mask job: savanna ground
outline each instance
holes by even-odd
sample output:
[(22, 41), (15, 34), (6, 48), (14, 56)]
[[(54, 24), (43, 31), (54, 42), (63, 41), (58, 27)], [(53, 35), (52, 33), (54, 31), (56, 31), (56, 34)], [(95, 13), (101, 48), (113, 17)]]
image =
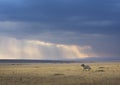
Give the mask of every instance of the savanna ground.
[(90, 71), (83, 71), (81, 66), (79, 65), (82, 63), (67, 63), (61, 64), (63, 63), (55, 64), (50, 63), (42, 64), (0, 64), (0, 85), (120, 85), (120, 64), (119, 62), (107, 63), (103, 62), (105, 63), (86, 63), (92, 67), (92, 70)]

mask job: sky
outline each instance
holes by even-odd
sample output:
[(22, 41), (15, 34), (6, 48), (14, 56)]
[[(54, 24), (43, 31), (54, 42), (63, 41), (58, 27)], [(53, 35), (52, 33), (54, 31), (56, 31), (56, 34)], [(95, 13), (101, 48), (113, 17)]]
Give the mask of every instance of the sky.
[(50, 59), (54, 60), (67, 59), (84, 59), (89, 58), (116, 59), (120, 59), (120, 9), (120, 1), (118, 0), (0, 0), (0, 59)]

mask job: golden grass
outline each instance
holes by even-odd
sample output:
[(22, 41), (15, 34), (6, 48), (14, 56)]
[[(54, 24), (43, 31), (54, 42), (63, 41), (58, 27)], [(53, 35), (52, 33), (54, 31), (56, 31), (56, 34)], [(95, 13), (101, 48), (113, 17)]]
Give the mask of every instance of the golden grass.
[(86, 63), (89, 64), (92, 68), (92, 70), (90, 71), (83, 71), (81, 66), (79, 65), (82, 63), (78, 63), (72, 64), (74, 63), (68, 64), (54, 64), (48, 63), (50, 64), (0, 64), (0, 85), (120, 85), (120, 63)]

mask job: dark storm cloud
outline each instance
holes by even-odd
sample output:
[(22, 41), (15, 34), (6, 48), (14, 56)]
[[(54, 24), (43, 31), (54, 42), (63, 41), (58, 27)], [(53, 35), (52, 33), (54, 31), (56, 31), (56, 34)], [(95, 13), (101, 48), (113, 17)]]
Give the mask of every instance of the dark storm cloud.
[(67, 30), (73, 31), (77, 31), (85, 33), (107, 33), (114, 34), (119, 33), (120, 21), (120, 16), (119, 18), (120, 13), (119, 9), (120, 7), (119, 5), (120, 1), (116, 0), (102, 0), (98, 1), (94, 0), (90, 1), (91, 0), (49, 0), (51, 1), (45, 0), (34, 0), (36, 1), (30, 0), (22, 0), (18, 2), (15, 0), (10, 1), (6, 0), (5, 1), (1, 0), (0, 7), (0, 20), (3, 21), (12, 21), (37, 22), (42, 23), (49, 26), (49, 28), (46, 28), (36, 27), (36, 30), (32, 28), (21, 29), (24, 31), (25, 30), (29, 32), (30, 29), (33, 33), (35, 33), (42, 30), (40, 29), (49, 30), (60, 30), (69, 31)]

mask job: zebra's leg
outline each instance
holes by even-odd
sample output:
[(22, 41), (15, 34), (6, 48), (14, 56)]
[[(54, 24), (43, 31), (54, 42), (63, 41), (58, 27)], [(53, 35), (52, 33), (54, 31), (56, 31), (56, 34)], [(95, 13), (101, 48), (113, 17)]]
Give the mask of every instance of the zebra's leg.
[(87, 70), (90, 71), (92, 69), (90, 68)]
[(85, 71), (84, 67), (83, 70), (84, 71)]

